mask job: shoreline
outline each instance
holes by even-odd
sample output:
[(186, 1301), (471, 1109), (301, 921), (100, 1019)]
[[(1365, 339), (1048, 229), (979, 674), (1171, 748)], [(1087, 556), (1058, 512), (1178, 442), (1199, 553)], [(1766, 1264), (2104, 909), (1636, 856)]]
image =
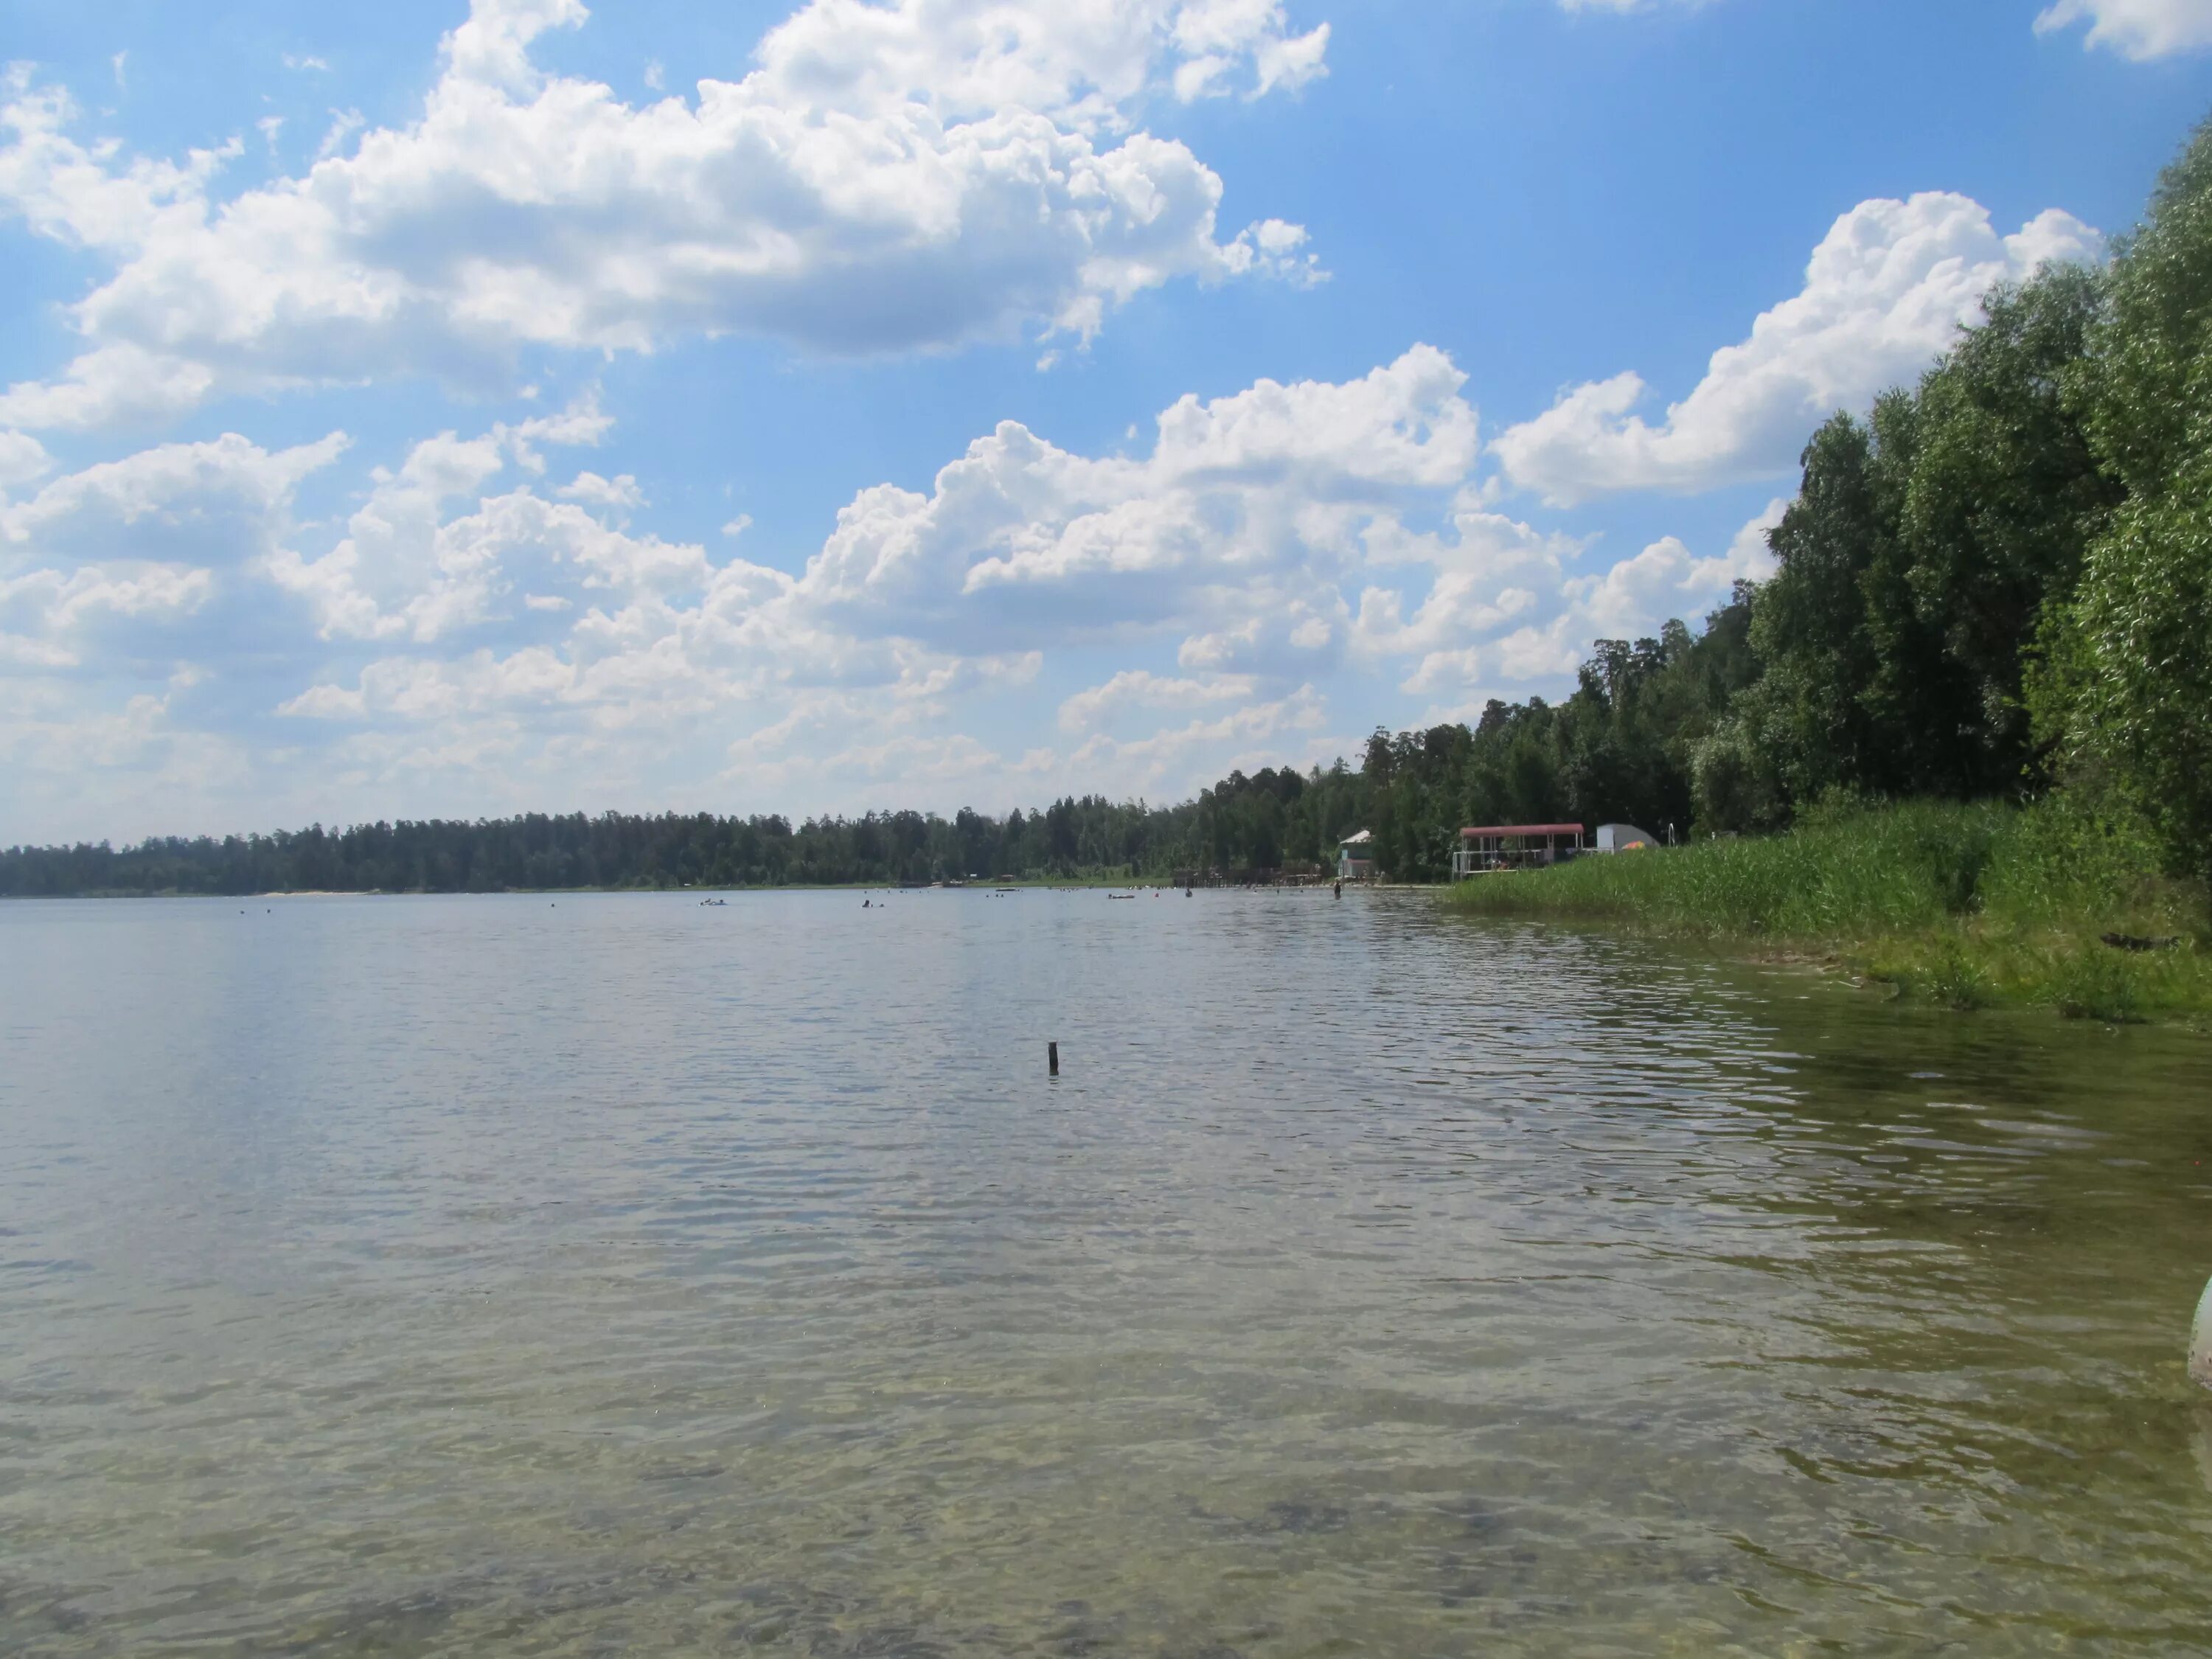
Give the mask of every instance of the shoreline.
[(0, 893), (0, 902), (191, 899), (228, 902), (240, 899), (392, 897), (472, 897), (614, 895), (725, 895), (799, 892), (897, 893), (1034, 890), (1180, 890), (1173, 883), (1148, 879), (1079, 877), (1037, 878), (903, 885), (895, 883), (785, 883), (771, 884), (647, 886), (627, 885), (478, 889), (399, 889), (262, 890), (234, 893), (185, 891), (178, 890), (109, 890), (52, 893)]
[(1487, 876), (1444, 890), (1438, 902), (1455, 915), (1604, 927), (1703, 941), (1750, 958), (1817, 966), (1905, 998), (1963, 1012), (1986, 1007), (2039, 1008), (2063, 1018), (2120, 1024), (2159, 1021), (2212, 1030), (2212, 928), (2202, 887), (2158, 877), (2138, 854), (2094, 824), (2046, 809), (1908, 802), (1814, 819), (1786, 834), (1580, 859), (1553, 867)]

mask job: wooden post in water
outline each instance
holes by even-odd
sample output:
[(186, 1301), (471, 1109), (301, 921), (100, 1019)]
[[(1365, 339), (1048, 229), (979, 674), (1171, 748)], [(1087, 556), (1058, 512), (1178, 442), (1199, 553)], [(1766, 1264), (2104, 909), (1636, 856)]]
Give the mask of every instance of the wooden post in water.
[(2212, 1389), (2212, 1281), (2209, 1281), (2197, 1309), (2192, 1328), (2188, 1369), (2191, 1379), (2203, 1387)]
[(1059, 1060), (1056, 1041), (1048, 1042), (1048, 1075), (1056, 1078), (1059, 1074)]

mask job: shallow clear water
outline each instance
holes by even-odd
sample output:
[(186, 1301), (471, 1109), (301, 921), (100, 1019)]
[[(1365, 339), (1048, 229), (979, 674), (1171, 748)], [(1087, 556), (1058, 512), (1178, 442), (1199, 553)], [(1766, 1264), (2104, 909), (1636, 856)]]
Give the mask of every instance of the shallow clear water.
[(1912, 1012), (1808, 974), (1731, 964), (1627, 939), (1450, 920), (1419, 896), (958, 892), (859, 895), (631, 896), (0, 905), (0, 1650), (21, 1653), (1571, 1654), (2195, 1651), (2212, 1628), (2212, 1405), (2183, 1375), (2187, 1323), (2212, 1258), (2212, 1042), (2184, 1034)]

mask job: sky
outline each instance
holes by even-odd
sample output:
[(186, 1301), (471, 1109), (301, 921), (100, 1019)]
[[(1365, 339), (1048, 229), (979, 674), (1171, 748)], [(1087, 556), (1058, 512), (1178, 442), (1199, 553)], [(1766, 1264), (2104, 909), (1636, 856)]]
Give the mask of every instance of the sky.
[(1030, 806), (1069, 793), (1176, 800), (1236, 769), (1357, 757), (1369, 731), (1474, 718), (1488, 700), (1565, 696), (1591, 641), (1698, 619), (1771, 564), (1765, 542), (1814, 426), (1922, 373), (1997, 283), (2106, 254), (2212, 100), (2212, 0), (816, 0), (426, 1), (313, 9), (276, 0), (8, 0), (0, 52), (0, 845), (538, 810), (828, 812)]

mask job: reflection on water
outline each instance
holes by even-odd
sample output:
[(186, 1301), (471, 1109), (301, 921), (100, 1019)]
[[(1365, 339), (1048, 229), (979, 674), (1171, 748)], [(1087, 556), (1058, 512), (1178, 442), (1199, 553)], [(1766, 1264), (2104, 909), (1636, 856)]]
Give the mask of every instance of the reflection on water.
[(0, 1649), (22, 1653), (769, 1651), (827, 1655), (1422, 1653), (2192, 1650), (2212, 1624), (2212, 1411), (2182, 1374), (2189, 1316), (2212, 1261), (2212, 1058), (2199, 1037), (1916, 1013), (1805, 975), (1687, 957), (1628, 940), (1452, 921), (1413, 896), (939, 893), (762, 896), (705, 909), (679, 895), (0, 906)]

